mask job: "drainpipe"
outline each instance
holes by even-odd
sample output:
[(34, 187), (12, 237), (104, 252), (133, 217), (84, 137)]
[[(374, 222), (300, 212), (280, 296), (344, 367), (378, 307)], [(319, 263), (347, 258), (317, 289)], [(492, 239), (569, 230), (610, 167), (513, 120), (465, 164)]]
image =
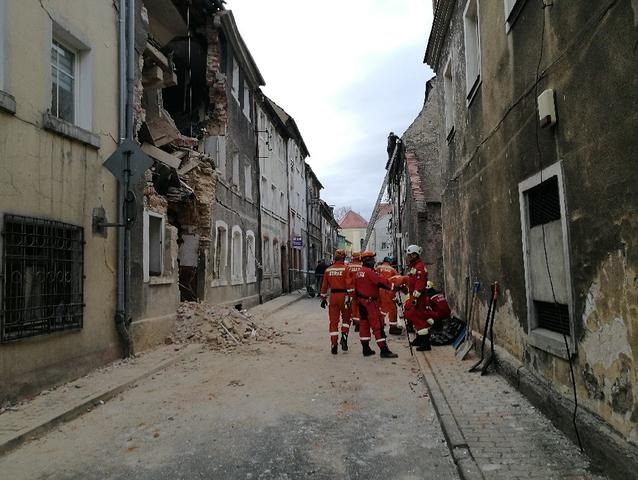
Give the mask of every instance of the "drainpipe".
[[(253, 100), (253, 111), (256, 117), (254, 121), (255, 142), (256, 173), (257, 180), (256, 185), (257, 207), (258, 211), (257, 220), (257, 238), (254, 245), (255, 253), (255, 257), (260, 259), (260, 263), (262, 267), (257, 269), (257, 279), (259, 304), (263, 304), (262, 290), (263, 274), (263, 262), (262, 239), (262, 210), (261, 187), (260, 149), (259, 146), (259, 130), (257, 110), (257, 102), (255, 98)], [(259, 257), (257, 257), (257, 252), (259, 252)], [(265, 102), (262, 96), (261, 100)]]
[[(120, 0), (118, 24), (119, 30), (119, 132), (120, 144), (124, 139), (133, 139), (133, 109), (134, 53), (134, 12), (135, 4), (134, 0)], [(124, 357), (129, 356), (132, 352), (132, 341), (129, 329), (127, 286), (129, 238), (130, 233), (127, 220), (125, 201), (130, 185), (129, 177), (130, 169), (125, 169), (122, 182), (118, 182), (117, 195), (118, 225), (124, 225), (117, 229), (118, 234), (117, 243), (117, 294), (115, 320), (116, 328), (122, 340), (124, 347)]]
[(292, 292), (291, 266), (292, 264), (292, 240), (291, 236), (292, 220), (290, 212), (290, 200), (291, 184), (289, 160), (289, 147), (290, 137), (286, 141), (285, 161), (286, 165), (286, 175), (287, 193), (286, 191), (287, 205), (288, 234), (287, 245), (287, 254), (288, 260), (286, 266), (288, 270), (287, 275), (287, 294)]

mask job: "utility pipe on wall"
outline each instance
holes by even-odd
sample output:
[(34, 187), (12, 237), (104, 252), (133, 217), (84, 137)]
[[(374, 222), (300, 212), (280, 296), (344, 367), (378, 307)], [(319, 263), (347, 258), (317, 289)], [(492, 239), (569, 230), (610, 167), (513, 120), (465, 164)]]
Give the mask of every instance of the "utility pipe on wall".
[[(120, 0), (118, 21), (119, 33), (119, 46), (118, 50), (119, 62), (119, 125), (118, 129), (120, 144), (127, 139), (133, 139), (133, 100), (135, 69), (134, 35), (135, 29), (135, 0)], [(130, 186), (130, 155), (127, 154), (126, 166), (117, 188), (118, 233), (117, 244), (117, 283), (115, 325), (123, 343), (124, 357), (129, 356), (132, 352), (132, 340), (129, 329), (128, 306), (128, 287), (127, 282), (128, 274), (130, 233), (126, 211), (126, 199)]]

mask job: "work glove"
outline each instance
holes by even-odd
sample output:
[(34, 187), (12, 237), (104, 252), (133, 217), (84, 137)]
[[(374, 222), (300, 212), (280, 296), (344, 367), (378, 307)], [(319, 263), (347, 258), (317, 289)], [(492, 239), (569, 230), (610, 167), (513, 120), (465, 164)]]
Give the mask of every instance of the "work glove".
[(416, 291), (414, 292), (413, 292), (411, 296), (411, 300), (412, 306), (416, 307), (420, 296), (420, 292)]
[(344, 305), (345, 309), (350, 309), (352, 303), (352, 299), (350, 296), (346, 296), (344, 301)]
[(327, 301), (326, 298), (322, 298), (321, 302), (320, 304), (321, 308), (325, 309), (327, 305)]

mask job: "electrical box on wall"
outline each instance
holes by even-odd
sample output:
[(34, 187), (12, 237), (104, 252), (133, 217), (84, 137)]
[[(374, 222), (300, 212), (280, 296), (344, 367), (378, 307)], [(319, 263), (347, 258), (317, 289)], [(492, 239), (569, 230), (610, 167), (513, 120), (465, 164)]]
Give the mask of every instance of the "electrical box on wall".
[(553, 89), (547, 89), (540, 94), (537, 99), (539, 116), (540, 127), (543, 128), (555, 125), (557, 119), (555, 106), (554, 91)]

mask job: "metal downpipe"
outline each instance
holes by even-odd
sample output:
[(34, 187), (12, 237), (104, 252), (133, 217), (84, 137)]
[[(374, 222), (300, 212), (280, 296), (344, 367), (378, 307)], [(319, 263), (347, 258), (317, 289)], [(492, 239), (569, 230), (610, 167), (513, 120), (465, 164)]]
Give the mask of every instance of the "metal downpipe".
[[(134, 23), (130, 20), (134, 18), (134, 0), (120, 0), (118, 21), (119, 47), (118, 51), (119, 61), (119, 126), (118, 130), (120, 143), (127, 138), (132, 138), (132, 120), (133, 114), (132, 101), (132, 83), (131, 78), (135, 74), (130, 71), (132, 52), (134, 48)], [(126, 358), (132, 353), (132, 342), (129, 328), (127, 302), (127, 284), (129, 229), (126, 225), (125, 198), (129, 188), (128, 174), (123, 175), (125, 182), (118, 182), (117, 191), (117, 221), (120, 226), (117, 229), (117, 285), (115, 323), (117, 331), (123, 343), (123, 353)]]

